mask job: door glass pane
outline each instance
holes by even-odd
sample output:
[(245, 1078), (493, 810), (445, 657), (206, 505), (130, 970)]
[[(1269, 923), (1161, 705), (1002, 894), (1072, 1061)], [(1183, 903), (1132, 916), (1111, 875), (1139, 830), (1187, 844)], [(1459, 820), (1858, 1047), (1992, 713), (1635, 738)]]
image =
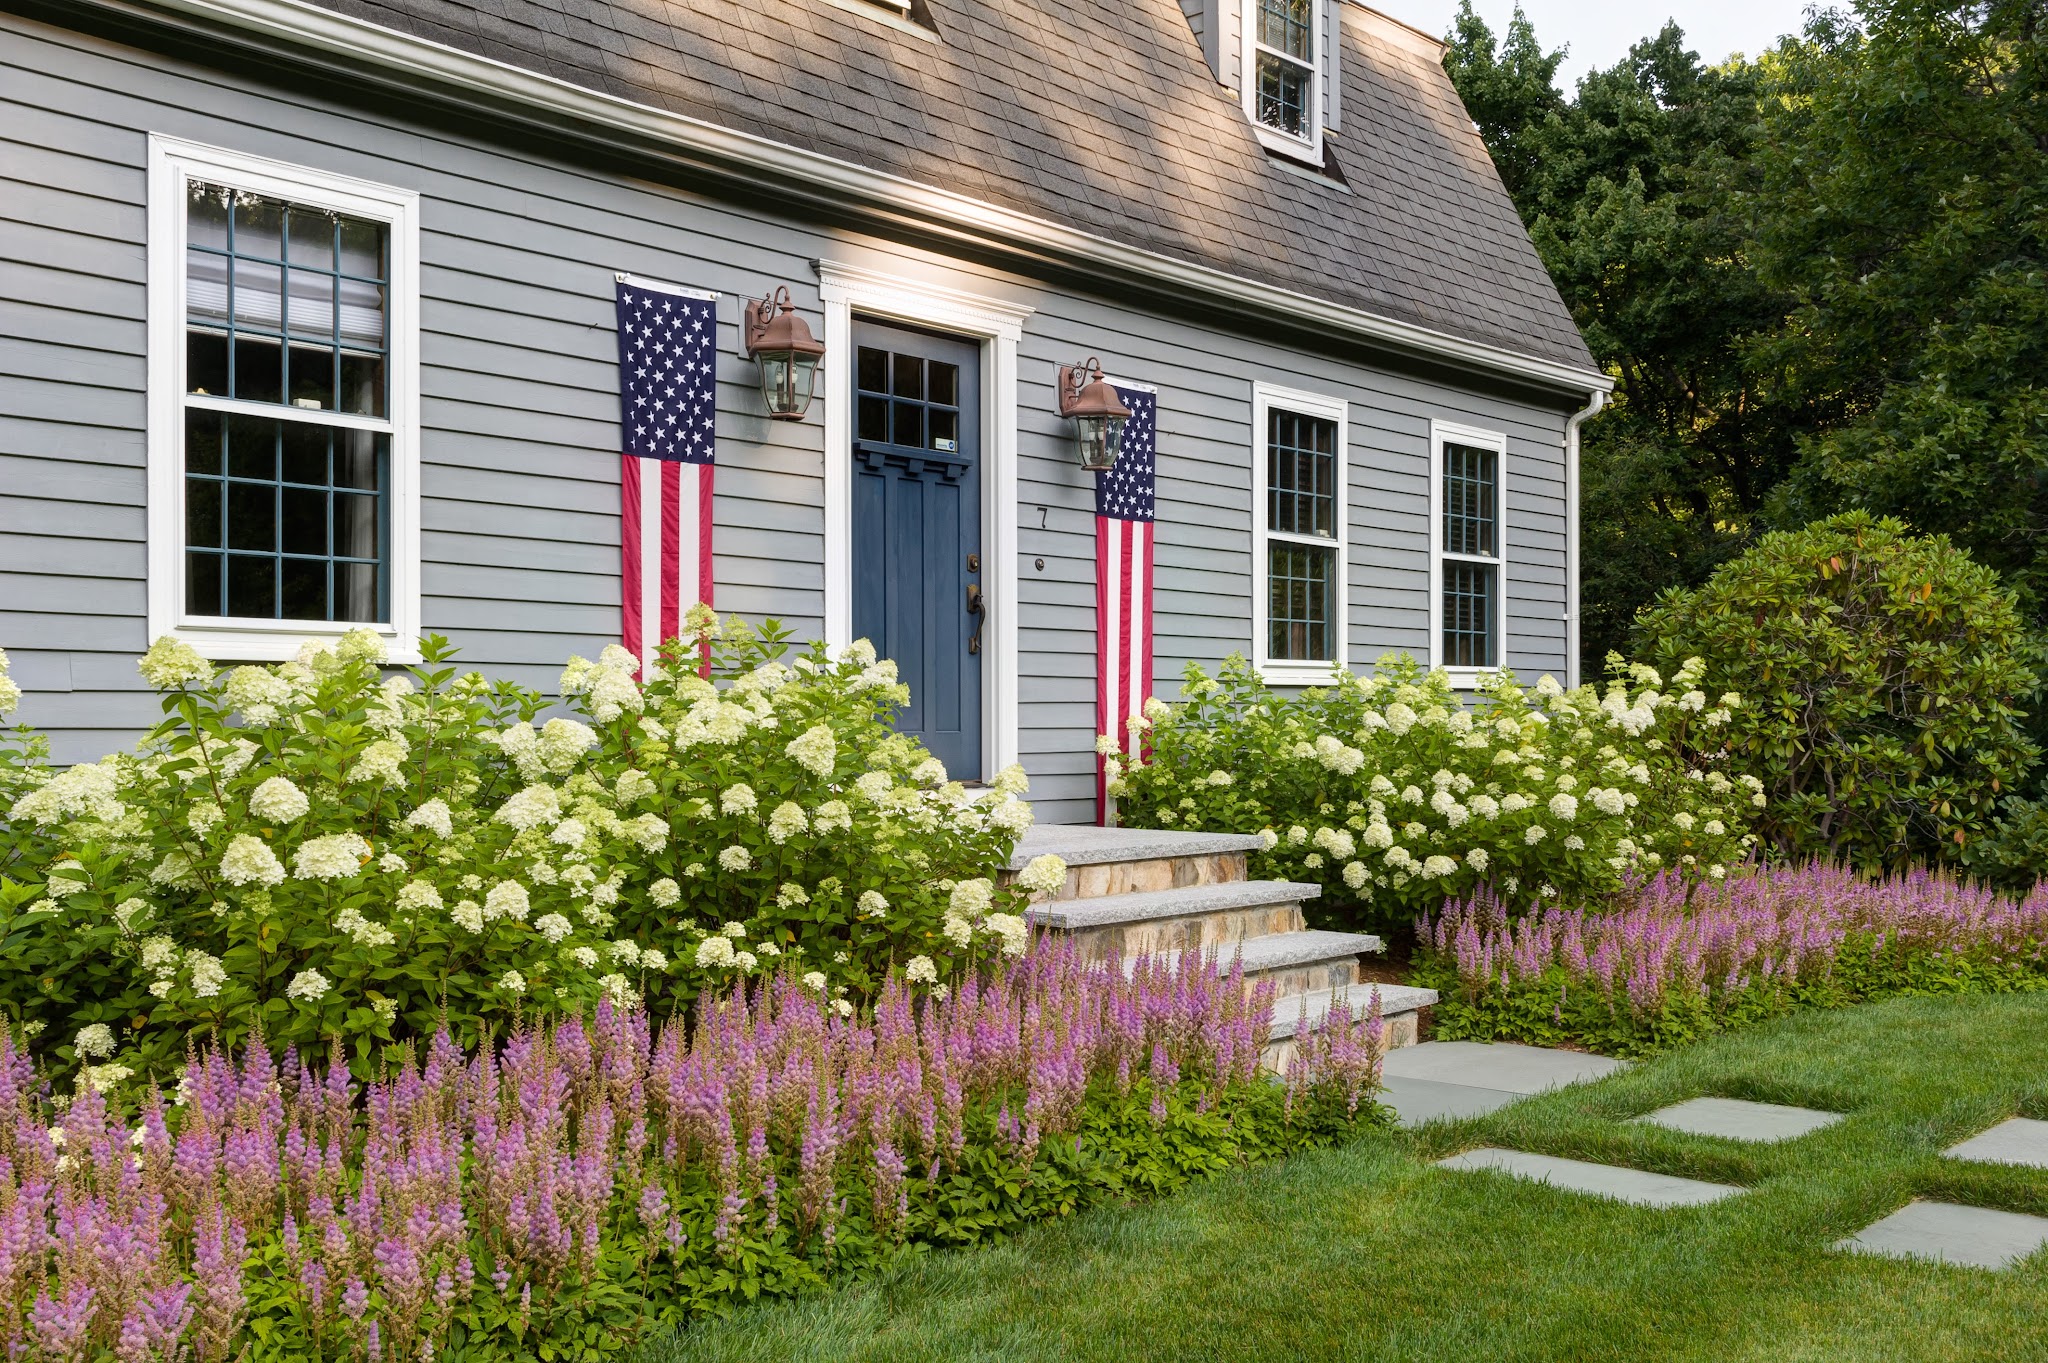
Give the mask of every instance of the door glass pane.
[(895, 444), (923, 448), (925, 443), (923, 419), (925, 409), (920, 404), (897, 401), (894, 405), (893, 432), (892, 439)]
[(921, 357), (910, 354), (898, 353), (893, 356), (893, 391), (896, 397), (915, 399), (923, 398), (923, 361)]
[(857, 438), (865, 441), (886, 442), (888, 438), (888, 402), (884, 398), (863, 393), (857, 400)]
[(958, 403), (958, 365), (934, 360), (928, 363), (928, 374), (930, 387), (929, 402), (955, 407)]
[(882, 350), (870, 347), (859, 347), (858, 352), (856, 384), (860, 390), (885, 394), (888, 390), (888, 353)]

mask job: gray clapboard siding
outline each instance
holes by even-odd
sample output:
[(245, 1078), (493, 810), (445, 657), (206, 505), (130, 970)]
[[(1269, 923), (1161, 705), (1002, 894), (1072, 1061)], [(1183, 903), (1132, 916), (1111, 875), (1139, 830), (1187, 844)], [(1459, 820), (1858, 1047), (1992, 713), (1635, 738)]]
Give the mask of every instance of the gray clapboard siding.
[[(1332, 394), (1350, 403), (1349, 615), (1352, 663), (1365, 667), (1384, 649), (1428, 647), (1428, 429), (1432, 417), (1504, 431), (1509, 438), (1509, 662), (1524, 670), (1563, 670), (1563, 412), (1457, 383), (1302, 350), (845, 231), (831, 231), (646, 180), (618, 178), (398, 119), (380, 108), (349, 108), (22, 20), (0, 17), (0, 258), (0, 533), (11, 537), (0, 563), (0, 642), (68, 688), (32, 691), (22, 717), (52, 730), (62, 758), (89, 757), (129, 741), (158, 714), (132, 668), (142, 637), (144, 134), (157, 131), (417, 189), (422, 197), (423, 612), (425, 628), (450, 635), (469, 664), (551, 691), (568, 653), (594, 654), (619, 628), (616, 402), (610, 273), (620, 269), (747, 297), (786, 282), (803, 308), (818, 306), (811, 260), (837, 258), (1034, 307), (1019, 348), (1019, 742), (1045, 819), (1089, 818), (1093, 799), (1093, 486), (1073, 465), (1068, 427), (1052, 412), (1052, 367), (1097, 353), (1111, 373), (1161, 389), (1156, 652), (1158, 690), (1170, 696), (1188, 659), (1209, 668), (1250, 644), (1250, 400), (1254, 380)], [(823, 426), (761, 419), (728, 300), (720, 329), (716, 571), (720, 607), (818, 633), (823, 615)]]

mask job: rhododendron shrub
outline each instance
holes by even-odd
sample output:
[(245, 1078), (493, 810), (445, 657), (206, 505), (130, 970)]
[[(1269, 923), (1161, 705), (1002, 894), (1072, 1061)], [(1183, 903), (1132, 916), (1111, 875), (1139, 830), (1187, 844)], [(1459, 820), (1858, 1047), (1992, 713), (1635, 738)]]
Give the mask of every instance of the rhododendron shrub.
[(1619, 665), (1606, 685), (1565, 690), (1548, 677), (1527, 688), (1504, 670), (1461, 698), (1443, 671), (1426, 672), (1405, 655), (1388, 655), (1369, 678), (1339, 670), (1330, 685), (1290, 694), (1268, 688), (1244, 659), (1233, 656), (1212, 679), (1191, 663), (1177, 705), (1153, 701), (1139, 720), (1144, 749), (1139, 760), (1106, 759), (1123, 824), (1265, 834), (1269, 846), (1255, 861), (1258, 874), (1322, 883), (1321, 909), (1384, 925), (1404, 924), (1416, 913), (1489, 884), (1538, 903), (1604, 896), (1621, 889), (1626, 877), (1669, 869), (1691, 878), (1719, 880), (1744, 859), (1753, 840), (1747, 830), (1763, 798), (1754, 778), (1726, 775), (1713, 756), (1714, 740), (1742, 699), (1700, 691), (1695, 663), (1666, 680), (1649, 668)]
[(863, 644), (834, 659), (816, 647), (785, 665), (784, 639), (696, 612), (668, 667), (640, 671), (621, 649), (569, 664), (561, 688), (578, 717), (550, 715), (537, 691), (458, 672), (443, 641), (425, 641), (423, 665), (389, 676), (378, 637), (360, 630), (278, 666), (217, 668), (174, 639), (158, 642), (140, 668), (164, 694), (165, 719), (135, 751), (51, 773), (31, 759), (5, 768), (12, 798), (0, 814), (0, 1008), (47, 1052), (105, 1086), (182, 1061), (188, 1038), (231, 1045), (258, 1031), (271, 1042), (320, 1049), (337, 1036), (364, 1075), (386, 1047), (445, 1028), (463, 1045), (519, 1019), (588, 1012), (600, 1000), (666, 1009), (790, 958), (842, 1010), (900, 966), (935, 988), (978, 959), (1023, 951), (1022, 903), (1057, 882), (1057, 864), (1036, 866), (1012, 888), (993, 883), (1029, 817), (1020, 772), (1000, 773), (992, 797), (973, 802), (921, 748), (888, 728), (906, 691)]
[(1419, 922), (1415, 981), (1440, 990), (1434, 1023), (1436, 1036), (1576, 1045), (1629, 1057), (1804, 1007), (1843, 1005), (1886, 996), (2048, 990), (2048, 882), (2015, 896), (1925, 868), (1873, 881), (1844, 867), (1815, 862), (1796, 867), (1745, 868), (1718, 886), (1701, 886), (1665, 870), (1606, 912), (1529, 905), (1524, 914), (1491, 893), (1447, 905)]
[(72, 1360), (621, 1359), (646, 1333), (764, 1296), (790, 1296), (920, 1246), (974, 1244), (1042, 1218), (1166, 1191), (1248, 1161), (1322, 1143), (1378, 1120), (1379, 1020), (1337, 1013), (1304, 1035), (1284, 1086), (1256, 1072), (1271, 996), (1211, 969), (1088, 963), (1067, 943), (968, 977), (944, 1000), (894, 982), (852, 1019), (788, 974), (703, 997), (689, 1026), (602, 1004), (593, 1019), (519, 1031), (499, 1050), (466, 1051), (440, 1036), (360, 1094), (341, 1063), (318, 1070), (262, 1047), (194, 1059), (170, 1103), (151, 1091), (133, 1110), (115, 1109), (88, 1084), (60, 1109), (13, 1040), (0, 1034), (0, 1349), (6, 1356)]

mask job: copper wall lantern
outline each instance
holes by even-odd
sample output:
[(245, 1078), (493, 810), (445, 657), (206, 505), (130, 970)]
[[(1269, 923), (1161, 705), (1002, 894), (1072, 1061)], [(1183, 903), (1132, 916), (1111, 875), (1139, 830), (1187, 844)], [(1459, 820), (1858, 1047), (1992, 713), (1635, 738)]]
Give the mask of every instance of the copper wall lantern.
[(813, 399), (818, 362), (825, 352), (825, 344), (815, 339), (804, 319), (795, 312), (787, 287), (778, 287), (769, 298), (747, 302), (744, 321), (744, 344), (758, 366), (763, 402), (771, 418), (802, 421)]
[(1082, 364), (1060, 367), (1058, 374), (1058, 414), (1074, 419), (1082, 468), (1103, 472), (1114, 467), (1120, 452), (1125, 424), (1131, 413), (1104, 378), (1099, 360), (1093, 356)]

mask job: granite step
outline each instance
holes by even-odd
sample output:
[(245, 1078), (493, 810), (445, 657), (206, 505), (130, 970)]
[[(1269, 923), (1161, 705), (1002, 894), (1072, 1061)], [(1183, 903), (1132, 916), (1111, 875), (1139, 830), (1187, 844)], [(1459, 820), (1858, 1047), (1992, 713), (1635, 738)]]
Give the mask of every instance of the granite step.
[(1263, 847), (1260, 837), (1249, 835), (1131, 829), (1107, 829), (1083, 825), (1042, 825), (1031, 828), (1020, 838), (1004, 877), (1012, 877), (1037, 856), (1058, 855), (1068, 866), (1066, 881), (1049, 899), (1062, 900), (1147, 892), (1244, 881), (1247, 876), (1247, 855)]
[(1040, 901), (1027, 912), (1033, 924), (1072, 935), (1090, 959), (1101, 959), (1114, 952), (1130, 957), (1143, 952), (1198, 951), (1256, 937), (1297, 932), (1304, 927), (1302, 902), (1320, 894), (1320, 887), (1311, 883), (1242, 880), (1161, 890), (1130, 892)]
[[(1356, 985), (1360, 980), (1359, 955), (1382, 951), (1383, 943), (1376, 936), (1321, 930), (1303, 930), (1257, 936), (1203, 951), (1213, 955), (1217, 971), (1226, 972), (1241, 961), (1248, 990), (1259, 982), (1272, 981), (1276, 1001), (1298, 995)], [(1164, 952), (1155, 957), (1171, 970), (1178, 966), (1181, 952)]]
[(1438, 1002), (1436, 990), (1386, 983), (1369, 982), (1275, 999), (1271, 1026), (1261, 1058), (1262, 1066), (1276, 1073), (1284, 1073), (1294, 1058), (1299, 1037), (1311, 1025), (1321, 1020), (1339, 999), (1350, 1007), (1356, 1017), (1364, 1017), (1375, 991), (1380, 995), (1382, 1015), (1385, 1022), (1384, 1045), (1387, 1050), (1415, 1045), (1419, 1038), (1420, 1010)]

